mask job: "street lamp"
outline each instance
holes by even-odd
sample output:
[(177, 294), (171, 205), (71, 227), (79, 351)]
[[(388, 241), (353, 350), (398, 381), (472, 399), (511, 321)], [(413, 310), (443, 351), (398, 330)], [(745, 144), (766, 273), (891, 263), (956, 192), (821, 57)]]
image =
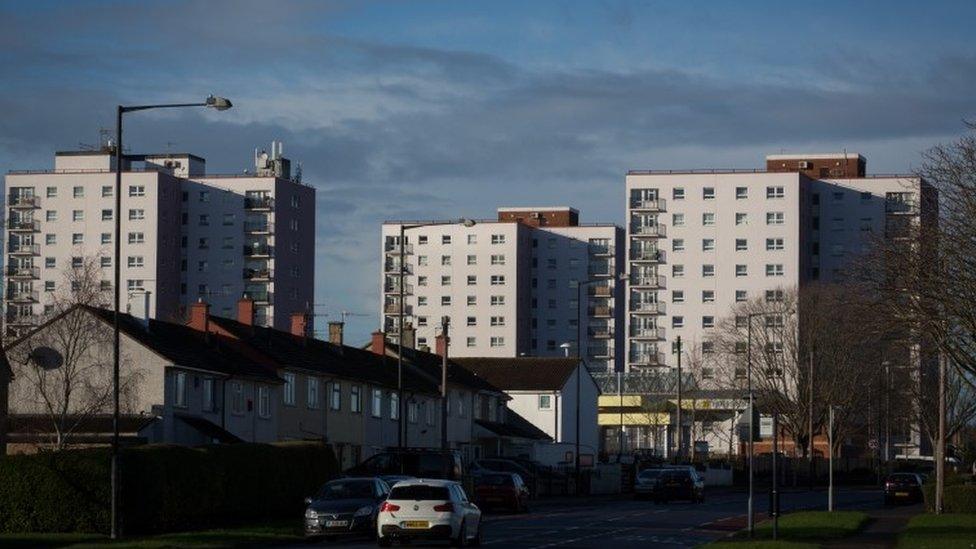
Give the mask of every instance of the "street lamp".
[[(399, 237), (398, 298), (397, 359), (398, 427), (398, 449), (403, 449), (406, 437), (404, 419), (403, 378), (403, 326), (405, 315), (405, 279), (406, 269), (405, 258), (406, 252), (405, 239), (407, 230), (432, 226), (461, 224), (466, 227), (472, 227), (477, 223), (473, 220), (465, 218), (453, 221), (440, 221), (420, 223), (411, 225), (400, 224)], [(446, 396), (442, 397), (442, 410), (446, 410)], [(446, 386), (441, 391), (446, 395)], [(442, 422), (446, 422), (446, 415), (442, 418)]]
[(183, 103), (129, 106), (117, 105), (116, 141), (115, 149), (115, 235), (113, 265), (114, 271), (113, 327), (114, 334), (113, 351), (113, 430), (111, 456), (111, 538), (115, 539), (119, 536), (118, 525), (118, 465), (119, 443), (120, 395), (120, 328), (119, 321), (121, 278), (120, 268), (121, 262), (121, 212), (123, 147), (122, 132), (123, 113), (154, 109), (175, 108), (206, 107), (221, 111), (229, 109), (233, 106), (229, 99), (210, 95), (201, 103)]

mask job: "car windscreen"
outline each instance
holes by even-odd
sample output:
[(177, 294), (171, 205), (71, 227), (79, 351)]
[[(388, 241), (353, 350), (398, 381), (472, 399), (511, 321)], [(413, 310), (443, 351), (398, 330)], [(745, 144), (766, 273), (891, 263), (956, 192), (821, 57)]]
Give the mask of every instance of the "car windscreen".
[(405, 486), (394, 486), (390, 493), (389, 500), (434, 500), (439, 501), (450, 500), (449, 492), (447, 488), (443, 486), (415, 485), (409, 485)]
[(661, 474), (661, 478), (671, 480), (681, 480), (690, 478), (690, 474), (688, 471), (680, 470), (667, 470)]
[(662, 474), (662, 470), (658, 469), (646, 469), (648, 470), (641, 471), (638, 476), (643, 479), (651, 479), (658, 478)]
[(514, 480), (512, 475), (484, 475), (479, 481), (480, 484), (494, 486), (514, 486)]
[(374, 485), (372, 481), (366, 480), (361, 480), (357, 481), (335, 481), (325, 484), (320, 490), (316, 499), (329, 500), (354, 499), (366, 499), (374, 497)]
[(915, 475), (911, 474), (895, 474), (888, 477), (888, 482), (892, 482), (912, 484), (917, 484), (917, 479)]

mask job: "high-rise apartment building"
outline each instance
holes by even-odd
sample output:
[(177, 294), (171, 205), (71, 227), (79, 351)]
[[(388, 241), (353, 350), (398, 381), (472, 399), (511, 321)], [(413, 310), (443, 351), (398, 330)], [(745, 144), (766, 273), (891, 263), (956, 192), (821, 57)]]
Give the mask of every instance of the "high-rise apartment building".
[[(417, 346), (432, 346), (444, 315), (451, 319), (451, 356), (561, 356), (566, 352), (562, 345), (570, 342), (574, 354), (579, 332), (582, 336), (581, 355), (592, 370), (605, 371), (619, 367), (624, 334), (618, 330), (624, 316), (617, 305), (623, 298), (623, 286), (618, 279), (624, 263), (624, 229), (612, 224), (580, 224), (577, 210), (567, 207), (539, 208), (500, 208), (497, 219), (471, 222), (403, 221), (385, 222), (382, 228), (383, 260), (381, 322), (389, 338), (396, 340), (399, 324), (400, 228), (405, 227), (404, 255), (404, 325), (414, 328), (409, 335)], [(578, 284), (584, 283), (581, 304)]]
[[(122, 168), (121, 268), (123, 309), (137, 293), (143, 302), (148, 291), (149, 316), (162, 319), (182, 319), (189, 304), (205, 298), (216, 315), (235, 317), (238, 299), (245, 294), (254, 299), (256, 323), (288, 330), (290, 314), (310, 306), (313, 298), (315, 189), (292, 177), (289, 161), (281, 155), (281, 144), (273, 144), (271, 153), (255, 151), (255, 170), (231, 175), (206, 174), (204, 158), (190, 154), (128, 155)], [(34, 324), (51, 310), (55, 294), (65, 291), (72, 271), (97, 261), (101, 283), (107, 291), (113, 282), (115, 193), (114, 155), (110, 146), (94, 151), (57, 152), (53, 170), (12, 171), (5, 176), (7, 189), (5, 333), (11, 336)]]
[(629, 281), (626, 302), (627, 346), (626, 369), (642, 370), (676, 366), (675, 343), (679, 335), (685, 352), (695, 348), (703, 355), (714, 351), (713, 342), (720, 320), (730, 315), (736, 303), (756, 298), (781, 300), (778, 290), (797, 288), (812, 280), (838, 281), (852, 255), (861, 252), (875, 234), (897, 239), (910, 224), (934, 222), (938, 195), (933, 187), (914, 175), (876, 176), (866, 175), (866, 159), (857, 153), (767, 156), (766, 170), (630, 171), (626, 177), (628, 263)]

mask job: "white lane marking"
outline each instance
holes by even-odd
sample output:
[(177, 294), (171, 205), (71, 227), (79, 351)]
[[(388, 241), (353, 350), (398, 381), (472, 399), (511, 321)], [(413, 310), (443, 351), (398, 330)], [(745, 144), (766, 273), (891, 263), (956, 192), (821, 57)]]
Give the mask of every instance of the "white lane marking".
[(546, 544), (535, 546), (535, 549), (540, 549), (575, 543), (589, 539), (617, 534), (623, 532), (635, 530), (638, 529), (635, 527), (628, 527), (609, 531), (599, 532), (593, 534), (565, 540), (562, 540)]

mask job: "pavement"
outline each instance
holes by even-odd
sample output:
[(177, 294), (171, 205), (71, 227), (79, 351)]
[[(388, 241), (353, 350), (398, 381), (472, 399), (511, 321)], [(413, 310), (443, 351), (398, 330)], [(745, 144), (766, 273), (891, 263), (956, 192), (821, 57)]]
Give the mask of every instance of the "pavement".
[(871, 549), (894, 548), (897, 544), (897, 536), (912, 517), (924, 511), (922, 504), (908, 506), (885, 507), (867, 510), (869, 517), (869, 522), (857, 535), (832, 542), (824, 546), (833, 549)]
[[(746, 505), (747, 497), (744, 492), (714, 490), (707, 493), (705, 504), (677, 502), (661, 505), (648, 501), (638, 501), (629, 496), (570, 498), (535, 501), (528, 513), (517, 515), (485, 514), (483, 520), (483, 545), (488, 547), (521, 548), (578, 548), (609, 547), (616, 549), (648, 547), (689, 548), (731, 535), (747, 525)], [(886, 525), (881, 491), (873, 488), (837, 490), (834, 508), (866, 510), (877, 514), (877, 520), (870, 525)], [(783, 513), (800, 510), (826, 509), (826, 491), (790, 491), (781, 492), (781, 509)], [(364, 538), (353, 538), (324, 542), (330, 547), (375, 547), (375, 542)], [(766, 492), (757, 491), (755, 501), (757, 520), (765, 520), (768, 500)], [(413, 542), (412, 547), (434, 547), (447, 545)], [(862, 544), (858, 547), (881, 547), (885, 545)], [(911, 508), (903, 508), (902, 512), (912, 514)], [(899, 513), (895, 507), (890, 513)]]

